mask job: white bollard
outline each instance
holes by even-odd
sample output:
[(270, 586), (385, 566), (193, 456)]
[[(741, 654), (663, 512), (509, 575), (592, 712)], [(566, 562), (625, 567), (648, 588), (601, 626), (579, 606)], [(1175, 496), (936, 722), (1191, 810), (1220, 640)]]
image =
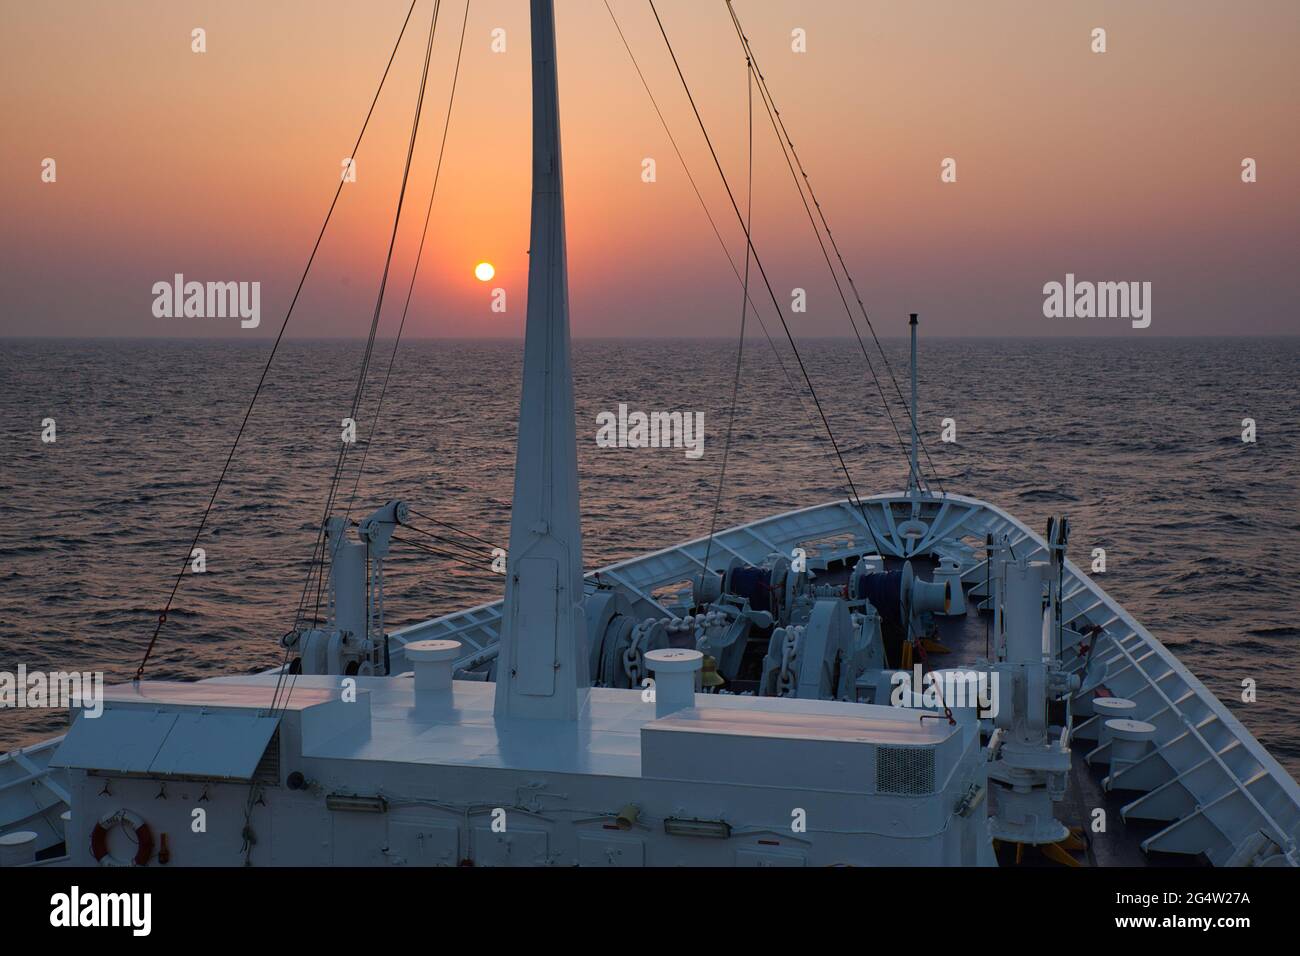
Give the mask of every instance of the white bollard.
[(37, 833), (32, 831), (16, 831), (0, 836), (0, 868), (21, 866), (35, 863)]
[(1101, 726), (1098, 737), (1098, 748), (1112, 741), (1112, 729), (1109, 725), (1110, 719), (1128, 719), (1133, 718), (1137, 703), (1128, 699), (1116, 697), (1098, 697), (1093, 700), (1093, 712), (1100, 717)]
[(408, 643), (404, 649), (406, 659), (412, 666), (417, 697), (429, 694), (445, 694), (451, 690), (452, 684), (453, 664), (461, 655), (462, 642), (450, 640), (422, 640)]
[(1156, 729), (1152, 723), (1133, 719), (1114, 718), (1105, 722), (1110, 733), (1111, 745), (1110, 773), (1108, 778), (1107, 787), (1117, 774), (1139, 762), (1147, 753), (1149, 744), (1154, 737)]
[(656, 716), (660, 717), (678, 710), (695, 706), (696, 675), (702, 668), (703, 654), (696, 650), (677, 648), (664, 648), (650, 651), (644, 655), (647, 667), (654, 672)]

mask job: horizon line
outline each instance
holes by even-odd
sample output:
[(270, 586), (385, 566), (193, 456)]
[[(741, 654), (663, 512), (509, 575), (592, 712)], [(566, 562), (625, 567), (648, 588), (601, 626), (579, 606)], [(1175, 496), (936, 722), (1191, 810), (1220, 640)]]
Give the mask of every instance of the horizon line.
[[(1137, 335), (1128, 333), (1087, 335), (1054, 334), (1028, 335), (1007, 333), (1003, 334), (935, 334), (922, 337), (922, 341), (947, 340), (1096, 340), (1100, 341), (1157, 339), (1162, 340), (1229, 339), (1239, 340), (1300, 339), (1300, 333), (1194, 333), (1153, 335), (1149, 334)], [(212, 342), (257, 344), (274, 341), (272, 334), (257, 336), (225, 335), (199, 336), (52, 334), (47, 335), (0, 334), (0, 341), (97, 341), (199, 343)], [(646, 335), (570, 335), (573, 341), (689, 341), (736, 342), (736, 336)], [(487, 336), (404, 336), (402, 342), (523, 342), (524, 335)], [(285, 342), (362, 342), (367, 336), (333, 336), (321, 335), (298, 338), (288, 337)], [(796, 335), (797, 341), (855, 341), (851, 335)], [(909, 342), (909, 335), (884, 334), (877, 337), (883, 340)], [(392, 342), (393, 338), (376, 337), (376, 341)]]

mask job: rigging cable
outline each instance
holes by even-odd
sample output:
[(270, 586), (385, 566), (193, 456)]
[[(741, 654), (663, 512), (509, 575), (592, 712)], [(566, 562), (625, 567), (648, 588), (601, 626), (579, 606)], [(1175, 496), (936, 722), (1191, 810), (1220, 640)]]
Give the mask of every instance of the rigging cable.
[[(856, 301), (882, 359), (900, 402), (909, 412), (909, 422), (916, 428), (915, 412), (904, 398), (886, 354), (883, 349), (856, 285), (827, 221), (823, 208), (816, 198), (810, 179), (799, 157), (783, 121), (767, 86), (766, 80), (759, 67), (748, 38), (745, 34), (732, 4), (731, 0), (726, 0), (727, 7), (746, 56), (752, 61), (759, 80), (759, 87), (775, 131), (778, 131), (778, 139), (782, 141), (784, 155), (787, 144), (790, 155), (797, 166), (812, 203), (816, 207), (819, 219)], [(918, 441), (938, 485), (941, 493), (945, 493), (941, 479), (917, 427)], [(874, 377), (875, 373), (869, 358), (866, 359)], [(799, 177), (795, 177), (796, 186), (800, 185)], [(805, 208), (808, 209), (808, 200), (804, 199)], [(803, 190), (800, 186), (800, 195), (803, 199)], [(825, 256), (825, 248), (823, 244), (822, 251)], [(853, 329), (857, 335), (856, 323)], [(837, 290), (840, 285), (836, 279)], [(836, 275), (831, 267), (832, 276)], [(858, 344), (862, 345), (860, 336)], [(867, 358), (864, 346), (863, 353)], [(792, 166), (791, 171), (793, 176), (794, 170)], [(787, 163), (791, 163), (788, 156)], [(811, 211), (808, 212), (811, 220)], [(916, 479), (920, 481), (919, 474)], [(892, 423), (892, 412), (890, 418)]]
[[(801, 372), (835, 453), (863, 522), (866, 526), (878, 554), (883, 554), (873, 526), (867, 517), (864, 504), (856, 488), (800, 353), (783, 314), (770, 281), (756, 249), (752, 248), (752, 239), (746, 229), (746, 238), (751, 247), (754, 263), (758, 269), (778, 317), (786, 334)], [(745, 225), (744, 219), (680, 65), (653, 0), (647, 0), (650, 6), (703, 135), (734, 211), (743, 229)]]
[[(710, 210), (646, 79), (608, 0), (604, 0), (605, 6), (622, 43), (689, 183), (738, 283), (744, 286), (742, 275)], [(836, 466), (822, 442), (816, 419), (808, 407), (803, 395), (803, 387), (796, 383), (768, 329), (756, 302), (751, 295), (748, 302), (791, 392), (797, 399), (803, 412), (813, 426), (817, 441), (816, 446), (826, 458), (833, 471)], [(841, 484), (841, 489), (848, 498), (848, 487)]]
[[(307, 261), (240, 426), (181, 567), (177, 575), (133, 679), (139, 682), (156, 645), (161, 628), (165, 623), (183, 577), (193, 558), (194, 553), (264, 384), (322, 241), (342, 191), (345, 179), (340, 176), (340, 181)], [(395, 44), (386, 65), (351, 154), (355, 158), (418, 0), (412, 0)]]
[(455, 549), (467, 558), (475, 560), (482, 560), (482, 555), (469, 545), (409, 524), (405, 524), (400, 527), (413, 531), (439, 543), (443, 546)]
[(394, 344), (366, 443), (354, 483), (345, 516), (349, 516), (356, 499), (359, 485), (374, 436), (399, 347), (426, 241), (432, 211), (440, 177), (455, 98), (471, 0), (466, 0), (454, 70), (440, 146), (430, 196), (420, 240)]
[[(355, 421), (363, 392), (371, 358), (409, 179), (422, 110), (441, 0), (434, 0), (420, 84), (395, 215), (366, 348), (353, 398), (350, 417)], [(343, 442), (330, 484), (324, 512), (317, 535), (317, 546), (314, 550), (293, 630), (299, 631), (307, 597), (314, 571), (317, 578), (315, 617), (318, 620), (323, 587), (327, 521), (331, 513), (350, 443)], [(271, 710), (277, 710), (288, 667), (282, 665), (272, 699)], [(289, 675), (283, 706), (287, 705), (298, 675)], [(291, 647), (285, 646), (285, 661), (287, 665)], [(319, 571), (316, 570), (319, 551)]]
[[(348, 417), (355, 423), (367, 380), (393, 256), (405, 199), (422, 109), (432, 48), (440, 6), (440, 0), (434, 0), (423, 70), (393, 224), (367, 341)], [(325, 576), (326, 523), (333, 509), (350, 445), (342, 441), (326, 499), (326, 503), (317, 536), (317, 546), (313, 552), (313, 562), (308, 575), (308, 589), (314, 571), (317, 580), (315, 610), (315, 615), (319, 615)], [(368, 448), (373, 436), (367, 435), (365, 441)], [(305, 606), (305, 601), (300, 603), (299, 617)]]
[(727, 428), (708, 540), (704, 558), (704, 574), (708, 575), (708, 561), (710, 556), (722, 499), (726, 470), (732, 438), (742, 367), (744, 340), (749, 298), (749, 286), (752, 240), (753, 158), (753, 90), (754, 86), (753, 67), (747, 58), (746, 63), (748, 99), (748, 163), (747, 204), (745, 228), (746, 238), (746, 252), (743, 284), (742, 305), (735, 371)]
[(402, 544), (407, 547), (444, 558), (450, 561), (479, 572), (486, 570), (481, 560), (470, 560), (456, 553), (441, 550), (414, 540), (393, 535), (392, 540)]
[[(874, 365), (866, 349), (838, 275), (833, 266), (824, 240), (813, 216), (808, 200), (804, 193), (773, 115), (773, 106), (769, 104), (770, 93), (766, 89), (765, 79), (760, 79), (760, 90), (767, 113), (798, 192), (823, 257), (871, 375), (890, 423), (905, 459), (910, 458), (907, 447), (875, 370)], [(741, 31), (735, 14), (728, 0), (728, 8), (738, 34), (742, 39), (742, 49), (748, 62), (756, 69), (756, 65), (746, 39)]]
[(470, 532), (465, 531), (454, 526), (446, 522), (421, 513), (412, 508), (409, 513), (415, 516), (441, 526), (478, 541), (486, 545), (490, 548), (497, 547), (493, 543)]

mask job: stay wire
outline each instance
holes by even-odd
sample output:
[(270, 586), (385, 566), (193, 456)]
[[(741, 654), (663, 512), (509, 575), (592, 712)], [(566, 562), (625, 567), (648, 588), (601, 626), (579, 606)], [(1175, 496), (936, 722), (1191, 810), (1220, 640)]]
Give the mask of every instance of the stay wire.
[(372, 421), (371, 427), (358, 469), (345, 515), (349, 517), (356, 499), (360, 482), (376, 430), (402, 336), (427, 238), (433, 205), (437, 193), (456, 93), (471, 0), (466, 1), (448, 104), (434, 177), (420, 241), (390, 359)]
[[(765, 94), (765, 103), (770, 101), (771, 113), (798, 167), (813, 204), (851, 290), (891, 380), (900, 403), (909, 410), (909, 421), (915, 426), (914, 412), (904, 397), (885, 352), (876, 333), (859, 291), (830, 228), (822, 206), (815, 196), (810, 179), (799, 157), (779, 112), (776, 108), (762, 72), (730, 0), (726, 0), (731, 17), (747, 54), (754, 64), (759, 81), (760, 89)], [(918, 428), (918, 441), (938, 485), (940, 492), (946, 494), (940, 477)]]
[(431, 532), (408, 523), (401, 526), (404, 530), (413, 531), (440, 543), (444, 546), (456, 549), (468, 558), (481, 559), (481, 555), (470, 546), (464, 543)]
[[(661, 125), (718, 243), (738, 283), (744, 285), (741, 273), (687, 163), (620, 25), (608, 1), (604, 0), (607, 11)], [(762, 316), (761, 311), (751, 295), (748, 300), (750, 307), (771, 350), (791, 393), (795, 395), (803, 412), (813, 426), (818, 450), (825, 456), (832, 470), (835, 466), (821, 436), (816, 419), (804, 398), (803, 387), (795, 382)], [(847, 486), (840, 486), (847, 498), (849, 493)]]
[(458, 528), (446, 522), (420, 512), (410, 508), (410, 514), (458, 533), (478, 541), (490, 547), (497, 547), (493, 543), (470, 532)]
[[(854, 502), (858, 508), (878, 554), (883, 553), (873, 527), (865, 512), (865, 507), (853, 481), (848, 468), (793, 336), (780, 309), (779, 303), (756, 248), (752, 248), (752, 239), (746, 230), (746, 239), (750, 244), (754, 262), (759, 271), (776, 313), (781, 323), (814, 403), (848, 484)], [(745, 226), (744, 218), (730, 185), (666, 31), (653, 0), (648, 1), (707, 145), (733, 209), (743, 230)]]
[[(434, 1), (425, 55), (405, 164), (391, 233), (367, 341), (348, 418), (355, 423), (367, 379), (397, 236), (399, 229), (425, 95), (429, 67), (441, 0)], [(319, 620), (325, 580), (326, 548), (328, 544), (327, 523), (333, 510), (350, 444), (342, 442), (329, 487), (312, 559), (295, 623), (295, 631), (300, 629), (312, 578), (317, 579), (313, 621)], [(276, 709), (286, 668), (282, 668), (271, 708)], [(288, 700), (296, 683), (296, 674), (288, 679), (283, 706), (287, 706)], [(367, 435), (365, 441), (367, 450), (374, 436)]]
[(393, 535), (392, 540), (414, 549), (433, 555), (439, 556), (468, 568), (481, 572), (485, 570), (483, 563), (479, 561), (473, 561), (455, 553), (441, 550), (414, 540)]
[(754, 81), (752, 64), (746, 59), (747, 80), (748, 130), (747, 206), (745, 227), (746, 249), (740, 327), (737, 348), (735, 372), (730, 407), (716, 494), (704, 559), (704, 574), (708, 574), (709, 568), (708, 564), (719, 515), (733, 430), (741, 376), (747, 313), (748, 309), (751, 253), (753, 182), (753, 97)]
[[(318, 526), (311, 559), (296, 613), (292, 632), (300, 630), (305, 620), (306, 609), (314, 580), (316, 585), (314, 609), (312, 615), (313, 624), (319, 621), (324, 577), (325, 551), (328, 543), (327, 524), (349, 448), (349, 444), (345, 442), (340, 445), (326, 497), (322, 517)], [(368, 373), (369, 359), (373, 346), (375, 322), (372, 318), (371, 329), (349, 415), (354, 422), (362, 386)], [(391, 243), (377, 302), (381, 303), (387, 275), (388, 263), (391, 259)], [(431, 28), (436, 24), (439, 2), (435, 0)], [(400, 218), (401, 204), (400, 198), (395, 218)], [(417, 119), (423, 94), (417, 102)], [(366, 436), (365, 441), (368, 448), (371, 436)], [(290, 650), (286, 647), (286, 664)]]
[[(262, 389), (297, 303), (341, 194), (345, 180), (342, 176), (298, 283), (240, 426), (181, 567), (177, 575), (133, 679), (136, 683), (141, 679), (156, 645), (161, 628), (165, 624), (181, 582), (193, 558), (194, 553)], [(386, 65), (351, 154), (355, 158), (418, 0), (412, 0), (397, 39)]]
[[(434, 0), (420, 83), (396, 209), (366, 348), (352, 402), (350, 418), (355, 421), (364, 389), (374, 345), (406, 194), (423, 105), (433, 45), (441, 0)], [(313, 553), (313, 565), (308, 572), (308, 587), (318, 558), (320, 563), (317, 575), (316, 605), (313, 617), (318, 620), (325, 574), (324, 569), (326, 528), (329, 516), (332, 511), (349, 445), (343, 441), (331, 481), (324, 511), (317, 537), (318, 546)], [(279, 703), (281, 687), (286, 685), (285, 676), (286, 667), (282, 667), (272, 700), (271, 710), (286, 706), (296, 682), (296, 673), (288, 678), (283, 704)], [(304, 607), (301, 603), (295, 629), (299, 627)], [(286, 658), (289, 650), (286, 646)]]
[[(760, 81), (760, 91), (768, 117), (794, 182), (820, 250), (872, 378), (889, 421), (905, 460), (910, 459), (910, 453), (893, 414), (892, 407), (886, 397), (873, 363), (865, 347), (839, 276), (834, 267), (822, 236), (798, 176), (774, 114), (774, 103), (770, 101), (770, 93), (767, 89), (765, 80)], [(729, 0), (728, 9), (748, 63), (756, 68), (748, 42), (740, 27), (734, 11)]]
[[(398, 233), (404, 205), (423, 106), (434, 37), (440, 8), (440, 0), (435, 0), (431, 20), (422, 74), (395, 215), (367, 342), (349, 416), (354, 423), (358, 414), (367, 381)], [(350, 444), (344, 442), (341, 446), (337, 468), (331, 483), (321, 530), (323, 536), (325, 523), (333, 509)], [(318, 615), (325, 572), (322, 552), (322, 561), (318, 575), (316, 610)], [(366, 435), (365, 448), (367, 452), (373, 440), (373, 433)]]

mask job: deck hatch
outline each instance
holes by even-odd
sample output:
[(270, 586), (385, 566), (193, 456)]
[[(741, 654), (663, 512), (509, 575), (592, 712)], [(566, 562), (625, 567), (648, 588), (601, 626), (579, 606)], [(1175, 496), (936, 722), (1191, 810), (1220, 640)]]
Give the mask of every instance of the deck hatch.
[(150, 767), (150, 772), (157, 775), (186, 776), (241, 780), (251, 780), (268, 747), (279, 724), (279, 717), (213, 712), (184, 712), (180, 714)]
[(278, 717), (203, 711), (171, 712), (130, 708), (107, 708), (99, 718), (79, 716), (52, 759), (52, 765), (85, 770), (144, 775), (251, 781), (260, 766), (263, 771), (273, 770), (279, 753), (267, 755), (280, 722)]
[(97, 718), (80, 713), (50, 761), (50, 766), (89, 770), (108, 770), (123, 773), (147, 773), (176, 720), (176, 714), (162, 711), (106, 708)]

